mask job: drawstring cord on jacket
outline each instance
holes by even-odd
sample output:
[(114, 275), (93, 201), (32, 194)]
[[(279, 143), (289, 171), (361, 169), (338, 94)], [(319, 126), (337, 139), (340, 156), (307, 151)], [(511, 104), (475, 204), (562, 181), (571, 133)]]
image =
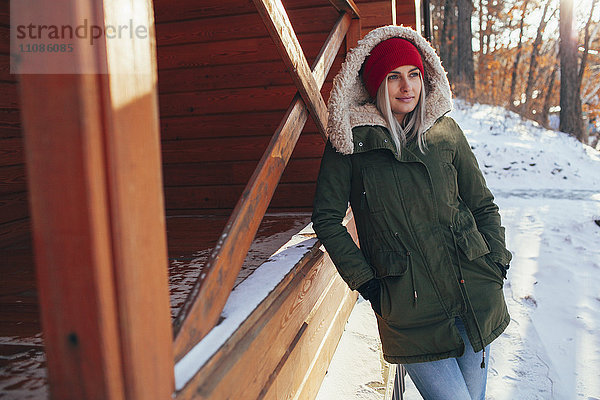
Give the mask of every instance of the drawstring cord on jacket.
[(463, 288), (467, 302), (468, 307), (471, 309), (475, 322), (476, 327), (482, 346), (482, 361), (480, 366), (482, 369), (485, 368), (485, 348), (482, 334), (480, 326), (469, 296), (463, 275), (462, 271), (462, 267), (455, 234), (452, 225), (449, 226), (452, 235), (454, 244), (454, 248), (457, 259), (457, 262), (459, 274), (459, 281)]
[(407, 254), (408, 262), (408, 266), (410, 270), (411, 274), (411, 279), (413, 292), (414, 296), (413, 301), (413, 307), (416, 307), (417, 303), (417, 299), (418, 297), (416, 287), (414, 270), (412, 265), (411, 252), (407, 250), (406, 256)]

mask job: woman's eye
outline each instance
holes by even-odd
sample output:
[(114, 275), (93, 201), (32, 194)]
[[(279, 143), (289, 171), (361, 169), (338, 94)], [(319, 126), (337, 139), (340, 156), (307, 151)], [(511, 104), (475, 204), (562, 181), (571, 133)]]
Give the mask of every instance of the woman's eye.
[(415, 78), (419, 76), (419, 73), (418, 72), (414, 72), (410, 74), (411, 79), (412, 78)]
[(393, 80), (398, 79), (398, 76), (395, 74), (390, 75), (388, 76), (388, 80)]

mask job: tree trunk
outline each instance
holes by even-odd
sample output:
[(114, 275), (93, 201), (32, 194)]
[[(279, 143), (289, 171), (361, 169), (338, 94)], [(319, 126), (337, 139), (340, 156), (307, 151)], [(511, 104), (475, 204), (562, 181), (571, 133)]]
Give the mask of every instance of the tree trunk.
[(445, 0), (443, 22), (440, 37), (440, 56), (443, 64), (448, 74), (448, 77), (451, 83), (456, 75), (455, 70), (455, 65), (453, 57), (455, 53), (452, 49), (454, 44), (455, 30), (455, 23), (454, 25), (455, 18), (456, 0)]
[(520, 61), (522, 50), (522, 45), (524, 30), (524, 23), (527, 7), (529, 0), (525, 0), (523, 4), (523, 10), (520, 23), (520, 30), (516, 56), (513, 64), (512, 73), (511, 85), (509, 95), (509, 108), (514, 109), (515, 107), (515, 95), (516, 83), (518, 71), (518, 66)]
[(544, 7), (540, 23), (537, 30), (536, 37), (533, 44), (530, 57), (529, 70), (526, 87), (525, 94), (525, 111), (528, 115), (531, 111), (531, 95), (533, 90), (534, 78), (536, 74), (537, 64), (537, 58), (539, 54), (539, 50), (541, 43), (543, 34), (547, 23), (546, 16), (551, 0), (547, 0), (547, 1)]
[(577, 33), (573, 31), (573, 4), (572, 0), (561, 0), (560, 5), (560, 58), (561, 68), (560, 105), (560, 124), (559, 129), (574, 136), (579, 140), (583, 139), (583, 128), (582, 111), (580, 93), (580, 88), (577, 84), (579, 71), (578, 66), (578, 46)]
[(473, 10), (472, 0), (458, 0), (457, 46), (458, 50), (457, 54), (460, 61), (458, 64), (456, 82), (458, 94), (464, 96), (469, 96), (473, 91), (475, 84), (475, 78), (472, 45), (472, 37), (471, 18)]
[(590, 33), (589, 31), (592, 20), (592, 16), (595, 8), (596, 0), (593, 0), (592, 3), (588, 21), (587, 22), (585, 28), (584, 49), (581, 62), (579, 68), (578, 75), (577, 84), (581, 91), (581, 85), (587, 61), (590, 41)]
[(558, 59), (554, 66), (552, 67), (552, 71), (549, 79), (546, 85), (546, 90), (544, 101), (539, 118), (539, 121), (544, 127), (549, 128), (549, 121), (548, 119), (549, 111), (552, 95), (553, 90), (557, 72), (559, 68), (559, 64)]

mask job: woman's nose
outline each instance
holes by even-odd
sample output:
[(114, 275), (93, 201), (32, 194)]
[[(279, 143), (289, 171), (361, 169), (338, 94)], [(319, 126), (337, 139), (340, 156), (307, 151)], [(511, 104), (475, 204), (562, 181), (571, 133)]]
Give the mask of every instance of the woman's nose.
[(409, 87), (407, 79), (402, 77), (403, 78), (400, 78), (399, 86), (402, 91), (406, 91), (410, 88)]

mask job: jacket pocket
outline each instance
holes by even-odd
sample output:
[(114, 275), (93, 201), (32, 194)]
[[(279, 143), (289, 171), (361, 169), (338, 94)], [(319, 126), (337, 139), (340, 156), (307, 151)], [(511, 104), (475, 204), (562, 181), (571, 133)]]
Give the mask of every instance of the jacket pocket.
[(374, 252), (371, 258), (371, 263), (375, 270), (376, 278), (382, 278), (390, 276), (401, 276), (405, 274), (408, 268), (409, 261), (408, 258), (409, 257), (408, 253), (404, 251), (388, 250), (379, 250)]
[(483, 237), (480, 232), (476, 230), (473, 230), (462, 234), (457, 237), (457, 241), (458, 245), (470, 261), (483, 256), (491, 252), (490, 251)]

